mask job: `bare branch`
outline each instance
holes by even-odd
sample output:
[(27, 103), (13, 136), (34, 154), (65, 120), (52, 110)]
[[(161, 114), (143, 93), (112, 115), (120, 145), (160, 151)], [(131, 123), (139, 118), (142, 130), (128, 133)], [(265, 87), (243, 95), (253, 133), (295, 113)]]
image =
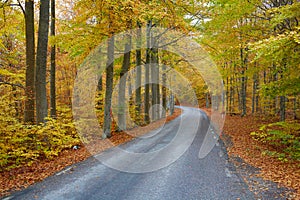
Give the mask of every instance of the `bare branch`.
[(24, 8), (21, 4), (20, 0), (17, 0), (18, 4), (22, 11), (25, 17), (26, 13), (25, 15), (25, 9)]

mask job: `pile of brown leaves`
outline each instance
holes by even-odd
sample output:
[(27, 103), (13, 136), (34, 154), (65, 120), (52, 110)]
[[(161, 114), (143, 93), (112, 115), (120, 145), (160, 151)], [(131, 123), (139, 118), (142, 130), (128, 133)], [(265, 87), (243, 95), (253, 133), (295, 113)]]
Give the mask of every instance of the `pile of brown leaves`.
[[(260, 174), (257, 176), (260, 176), (266, 180), (270, 180), (277, 183), (282, 186), (294, 189), (297, 193), (295, 199), (300, 199), (300, 163), (296, 161), (283, 162), (274, 157), (269, 156), (261, 153), (268, 149), (268, 144), (263, 144), (253, 139), (250, 135), (251, 132), (258, 130), (261, 125), (266, 124), (274, 123), (273, 119), (265, 119), (260, 116), (247, 116), (243, 117), (237, 116), (231, 116), (227, 115), (225, 121), (223, 132), (230, 137), (234, 145), (228, 148), (228, 152), (230, 156), (237, 156), (243, 159), (247, 163), (255, 167), (260, 169)], [(210, 109), (204, 109), (209, 116), (210, 113)]]
[[(41, 181), (47, 177), (52, 175), (68, 166), (86, 159), (96, 152), (91, 152), (92, 148), (87, 148), (82, 145), (78, 150), (69, 149), (65, 150), (59, 154), (59, 156), (52, 159), (39, 160), (35, 162), (30, 166), (25, 166), (18, 168), (13, 169), (9, 171), (5, 171), (0, 173), (0, 198), (11, 193), (11, 192), (23, 189), (37, 182)], [(144, 127), (136, 128), (131, 130), (127, 133), (123, 132), (113, 132), (112, 137), (106, 140), (110, 140), (109, 144), (116, 146), (134, 139), (133, 135), (142, 135), (163, 125), (163, 124), (172, 120), (179, 116), (181, 113), (181, 109), (175, 109), (174, 115), (162, 119), (152, 123)], [(103, 151), (112, 145), (98, 145), (101, 144), (106, 144), (105, 140), (97, 142), (96, 153)]]

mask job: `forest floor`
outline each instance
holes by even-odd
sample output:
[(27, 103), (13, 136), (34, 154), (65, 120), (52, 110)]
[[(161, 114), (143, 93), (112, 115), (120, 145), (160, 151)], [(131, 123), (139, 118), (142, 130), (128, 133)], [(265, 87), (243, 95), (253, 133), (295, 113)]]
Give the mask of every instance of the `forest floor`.
[[(254, 116), (250, 115), (243, 117), (226, 115), (225, 122), (221, 138), (224, 142), (227, 148), (230, 159), (235, 165), (245, 165), (243, 166), (235, 166), (238, 168), (246, 168), (250, 166), (257, 169), (251, 176), (259, 177), (265, 180), (272, 181), (279, 184), (277, 186), (288, 188), (292, 190), (292, 199), (300, 199), (300, 161), (280, 161), (278, 158), (263, 154), (265, 150), (269, 149), (268, 144), (263, 144), (253, 139), (250, 133), (259, 129), (263, 125), (273, 123), (277, 119), (264, 118), (261, 116)], [(250, 188), (255, 194), (257, 191), (257, 187), (260, 187), (260, 190), (269, 190), (268, 185), (259, 185), (259, 182), (257, 178), (243, 176), (244, 179), (248, 184)], [(210, 109), (202, 109), (209, 115), (211, 113)], [(237, 160), (243, 160), (241, 162)]]
[[(82, 161), (90, 157), (90, 156), (105, 150), (112, 146), (104, 145), (97, 145), (96, 152), (92, 152), (95, 149), (87, 148), (82, 144), (78, 149), (67, 149), (60, 153), (58, 157), (55, 157), (51, 159), (38, 160), (29, 166), (24, 166), (6, 171), (0, 172), (0, 198), (9, 194), (15, 191), (22, 190), (35, 183), (41, 181), (46, 178), (60, 171), (66, 167), (78, 162)], [(144, 127), (135, 128), (131, 130), (127, 133), (123, 132), (113, 132), (111, 138), (107, 139), (115, 146), (128, 142), (136, 136), (142, 135), (150, 131), (158, 128), (164, 124), (178, 117), (181, 113), (181, 109), (176, 108), (174, 114), (165, 118), (159, 120), (148, 125)]]

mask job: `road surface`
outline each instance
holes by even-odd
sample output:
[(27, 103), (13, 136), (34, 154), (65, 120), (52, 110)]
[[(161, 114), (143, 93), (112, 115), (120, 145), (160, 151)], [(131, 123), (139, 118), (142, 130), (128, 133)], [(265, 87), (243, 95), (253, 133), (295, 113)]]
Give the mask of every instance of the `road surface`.
[[(119, 171), (108, 167), (104, 165), (97, 159), (93, 157), (69, 167), (58, 173), (22, 191), (13, 194), (5, 199), (16, 199), (25, 200), (38, 199), (57, 200), (61, 199), (84, 200), (117, 200), (121, 199), (130, 200), (190, 200), (243, 199), (247, 200), (255, 198), (241, 177), (236, 171), (234, 167), (228, 160), (225, 148), (222, 142), (219, 140), (210, 153), (203, 159), (198, 158), (199, 150), (206, 134), (210, 134), (209, 127), (209, 121), (203, 112), (197, 109), (193, 108), (182, 107), (183, 111), (183, 115), (166, 124), (160, 131), (148, 133), (149, 137), (137, 139), (120, 147), (128, 151), (153, 152), (162, 148), (172, 140), (180, 126), (189, 126), (193, 121), (193, 113), (198, 113), (201, 120), (194, 140), (185, 153), (178, 159), (168, 166), (153, 172), (145, 173), (131, 173)], [(172, 155), (162, 154), (161, 157), (167, 159)], [(111, 159), (119, 160), (118, 155), (112, 155)], [(182, 116), (186, 116), (189, 122), (182, 121)], [(194, 124), (199, 119), (196, 116)], [(129, 163), (132, 165), (138, 165), (138, 163)]]

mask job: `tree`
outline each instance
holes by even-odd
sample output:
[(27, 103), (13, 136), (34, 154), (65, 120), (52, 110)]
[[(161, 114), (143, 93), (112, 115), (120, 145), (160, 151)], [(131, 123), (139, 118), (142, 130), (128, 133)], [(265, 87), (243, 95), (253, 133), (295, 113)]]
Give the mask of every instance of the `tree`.
[(146, 36), (147, 42), (146, 56), (145, 75), (145, 84), (144, 103), (144, 115), (145, 113), (144, 121), (147, 123), (151, 122), (150, 121), (149, 113), (150, 105), (150, 83), (149, 85), (150, 77), (150, 70), (151, 54), (151, 47), (150, 49), (151, 42), (150, 44), (151, 32), (152, 22), (150, 19), (147, 24)]
[(108, 39), (107, 56), (106, 75), (106, 86), (105, 99), (104, 118), (104, 123), (103, 128), (104, 126), (103, 138), (107, 138), (111, 137), (111, 102), (113, 87), (113, 78), (114, 58), (114, 37), (112, 36)]
[(159, 119), (159, 106), (156, 105), (160, 104), (159, 84), (159, 68), (158, 49), (158, 41), (156, 37), (150, 31), (150, 41), (151, 45), (150, 52), (151, 56), (150, 56), (151, 76), (151, 83), (152, 81), (151, 88), (151, 97), (152, 106), (155, 106), (153, 107), (152, 108), (152, 120), (155, 121), (158, 119)]
[[(54, 118), (56, 117), (56, 85), (55, 87), (56, 81), (55, 82), (56, 74), (56, 48), (55, 44), (52, 44), (51, 47), (51, 56), (50, 60), (51, 64), (50, 75), (50, 116)], [(55, 0), (51, 0), (51, 29), (50, 34), (53, 38), (55, 35)]]
[(136, 110), (140, 115), (141, 109), (142, 100), (141, 97), (141, 78), (142, 72), (141, 67), (142, 61), (141, 44), (141, 39), (142, 35), (141, 30), (141, 25), (138, 21), (137, 23), (137, 39), (136, 50), (136, 65), (137, 69), (136, 76), (136, 93), (135, 100), (136, 106)]
[(127, 74), (128, 71), (130, 66), (131, 44), (131, 37), (130, 33), (127, 33), (126, 36), (125, 41), (126, 39), (124, 50), (124, 56), (121, 70), (120, 77), (119, 87), (118, 100), (118, 124), (120, 129), (122, 130), (126, 130), (126, 109), (125, 94), (126, 90)]
[(25, 18), (26, 40), (26, 86), (25, 93), (26, 97), (25, 101), (24, 120), (24, 122), (34, 122), (34, 111), (35, 91), (35, 87), (34, 89), (35, 83), (35, 45), (34, 18), (34, 1), (32, 0), (27, 0), (29, 1), (25, 1)]
[(265, 114), (278, 115), (283, 121), (285, 118), (285, 112), (287, 104), (287, 99), (299, 95), (296, 88), (298, 85), (299, 76), (296, 72), (299, 68), (299, 40), (295, 39), (299, 37), (299, 14), (300, 3), (293, 1), (239, 1), (235, 0), (227, 2), (221, 0), (217, 0), (209, 4), (202, 4), (204, 13), (212, 20), (201, 25), (200, 28), (204, 30), (203, 44), (208, 44), (207, 49), (211, 52), (220, 68), (226, 84), (228, 105), (227, 110), (231, 112), (240, 112), (242, 116), (247, 114), (247, 101), (252, 88), (252, 113), (260, 111)]
[(109, 7), (108, 23), (109, 21), (108, 29), (109, 33), (107, 43), (107, 53), (106, 74), (106, 84), (105, 97), (104, 118), (103, 131), (102, 138), (107, 138), (111, 137), (111, 127), (112, 115), (111, 117), (112, 112), (111, 107), (111, 102), (113, 89), (113, 85), (114, 65), (114, 47), (115, 43), (114, 39), (113, 22), (112, 16), (113, 18), (113, 7)]
[(50, 4), (49, 0), (41, 0), (40, 3), (40, 14), (38, 34), (38, 40), (36, 60), (36, 76), (35, 74), (36, 80), (35, 84), (36, 96), (36, 111), (37, 123), (44, 123), (47, 116), (48, 110), (47, 102), (46, 87), (46, 79), (47, 57), (48, 40), (49, 24), (49, 8)]

